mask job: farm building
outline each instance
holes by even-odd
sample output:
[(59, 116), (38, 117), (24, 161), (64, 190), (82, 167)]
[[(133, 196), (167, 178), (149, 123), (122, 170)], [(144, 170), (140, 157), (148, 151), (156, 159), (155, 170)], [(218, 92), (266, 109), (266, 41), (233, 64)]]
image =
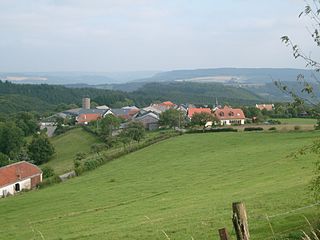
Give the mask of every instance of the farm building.
[(240, 109), (232, 108), (228, 106), (224, 106), (224, 108), (217, 108), (214, 113), (215, 117), (217, 118), (220, 123), (220, 125), (230, 125), (234, 124), (239, 125), (243, 125), (245, 121), (245, 116), (242, 110)]
[(0, 197), (5, 197), (9, 195), (14, 195), (14, 194), (23, 190), (29, 190), (36, 187), (42, 180), (42, 170), (35, 165), (24, 161), (22, 161), (0, 168)]
[(135, 118), (133, 120), (137, 122), (141, 122), (144, 126), (146, 129), (151, 130), (149, 131), (155, 130), (159, 128), (159, 116), (152, 112), (144, 112), (146, 113), (142, 113)]

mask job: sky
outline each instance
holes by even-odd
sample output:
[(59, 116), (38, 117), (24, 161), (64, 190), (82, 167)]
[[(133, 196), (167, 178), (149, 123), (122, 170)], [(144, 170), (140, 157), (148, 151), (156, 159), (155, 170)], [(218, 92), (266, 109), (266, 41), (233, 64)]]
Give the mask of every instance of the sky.
[(161, 71), (179, 69), (214, 68), (221, 67), (277, 67), (303, 68), (305, 64), (301, 61), (293, 59), (290, 49), (281, 42), (280, 37), (288, 34), (296, 44), (301, 45), (306, 53), (314, 54), (316, 50), (306, 28), (309, 23), (306, 19), (299, 19), (298, 15), (304, 9), (305, 1), (301, 0), (198, 0), (0, 0), (0, 72), (84, 71), (103, 72), (128, 71)]

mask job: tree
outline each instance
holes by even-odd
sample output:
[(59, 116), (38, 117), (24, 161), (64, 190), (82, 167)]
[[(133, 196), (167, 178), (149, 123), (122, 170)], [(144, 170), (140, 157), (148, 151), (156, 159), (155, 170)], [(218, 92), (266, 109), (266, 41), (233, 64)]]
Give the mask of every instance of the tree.
[(216, 121), (216, 119), (213, 114), (211, 114), (206, 112), (202, 112), (200, 113), (194, 113), (191, 120), (192, 125), (201, 126), (203, 126), (204, 127), (206, 123), (212, 121), (212, 122)]
[(38, 165), (48, 162), (53, 155), (55, 151), (53, 146), (50, 142), (48, 138), (45, 134), (40, 134), (34, 136), (31, 142), (28, 146), (28, 153), (31, 161)]
[(28, 112), (21, 112), (15, 115), (17, 116), (13, 117), (15, 118), (15, 122), (17, 126), (18, 127), (23, 131), (25, 136), (29, 136), (35, 133), (39, 130), (39, 127), (36, 119), (34, 115)]
[(161, 126), (176, 127), (181, 127), (184, 123), (184, 116), (182, 112), (178, 110), (174, 109), (168, 109), (160, 114), (160, 118), (159, 122)]
[(119, 128), (121, 121), (119, 118), (111, 114), (108, 114), (106, 117), (101, 120), (100, 119), (101, 134), (104, 136), (108, 137), (112, 136), (112, 131)]
[(21, 147), (25, 144), (23, 137), (24, 136), (23, 131), (19, 128), (12, 122), (8, 122), (0, 124), (0, 152), (7, 155), (11, 158), (14, 159), (20, 151)]
[[(319, 99), (314, 93), (314, 89), (319, 87), (320, 62), (309, 54), (305, 54), (303, 50), (296, 44), (291, 40), (289, 36), (284, 36), (280, 39), (288, 46), (291, 47), (294, 59), (300, 59), (304, 60), (306, 64), (306, 68), (310, 69), (312, 73), (310, 79), (301, 74), (297, 76), (297, 80), (301, 85), (301, 91), (300, 93), (291, 89), (280, 81), (276, 81), (275, 84), (280, 90), (289, 95), (294, 99), (293, 107), (299, 107), (307, 103), (314, 107), (314, 112), (318, 119), (320, 118), (320, 108), (319, 110), (320, 103)], [(299, 15), (299, 18), (303, 16), (307, 17), (311, 20), (311, 24), (308, 28), (308, 30), (314, 43), (315, 43), (316, 47), (320, 47), (320, 0), (315, 0), (310, 3), (307, 0), (305, 8)], [(320, 199), (320, 161), (318, 161), (317, 166), (311, 187), (312, 190), (316, 199)], [(313, 144), (298, 151), (299, 154), (304, 154), (310, 152), (320, 155), (320, 141), (318, 140), (313, 142)], [(308, 97), (301, 96), (301, 93), (306, 93)]]
[(0, 152), (0, 167), (1, 167), (5, 166), (9, 164), (9, 157), (6, 155)]
[[(142, 123), (138, 122), (130, 122), (124, 130), (121, 137), (125, 139), (127, 138), (135, 141), (140, 142), (141, 138), (142, 140), (145, 134), (145, 129)], [(124, 140), (123, 142), (127, 141), (128, 140)]]

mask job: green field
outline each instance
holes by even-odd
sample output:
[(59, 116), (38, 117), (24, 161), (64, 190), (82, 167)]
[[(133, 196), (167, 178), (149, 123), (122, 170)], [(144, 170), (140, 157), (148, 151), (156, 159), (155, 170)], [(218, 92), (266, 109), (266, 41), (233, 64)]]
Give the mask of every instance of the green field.
[(81, 152), (88, 153), (90, 150), (91, 145), (98, 142), (98, 138), (91, 134), (85, 131), (81, 128), (76, 128), (65, 133), (61, 135), (54, 137), (50, 139), (55, 148), (56, 152), (53, 159), (52, 159), (47, 163), (45, 165), (52, 167), (57, 174), (61, 174), (65, 172), (69, 171), (73, 169), (73, 162), (76, 153)]
[(257, 133), (240, 133), (189, 134), (170, 139), (133, 153), (105, 165), (91, 172), (57, 185), (43, 189), (0, 200), (0, 239), (159, 239), (218, 239), (217, 230), (226, 226), (231, 233), (231, 202), (236, 201), (245, 201), (247, 208), (252, 239), (273, 239), (266, 215), (270, 216), (270, 221), (276, 235), (286, 235), (291, 231), (300, 230), (306, 223), (303, 214), (311, 220), (317, 215), (317, 208), (301, 208), (312, 204), (307, 188), (314, 168), (315, 156), (303, 156), (296, 159), (287, 156), (292, 152), (312, 142), (319, 134), (315, 132)]
[(309, 124), (314, 125), (317, 123), (317, 119), (303, 118), (277, 118), (274, 120), (278, 120), (282, 123), (280, 124), (298, 124), (296, 125), (303, 124), (307, 124), (305, 125)]

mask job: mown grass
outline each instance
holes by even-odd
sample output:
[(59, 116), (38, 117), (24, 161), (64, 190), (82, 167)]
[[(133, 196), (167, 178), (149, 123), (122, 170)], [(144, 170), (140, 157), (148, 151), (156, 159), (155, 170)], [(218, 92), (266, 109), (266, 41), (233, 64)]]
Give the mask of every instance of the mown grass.
[(64, 173), (73, 169), (73, 161), (77, 152), (82, 152), (86, 153), (90, 152), (91, 145), (100, 141), (96, 136), (85, 131), (81, 128), (75, 128), (63, 134), (57, 136), (50, 139), (55, 148), (55, 154), (53, 158), (48, 163), (44, 164), (53, 168), (56, 174), (60, 174)]
[(317, 123), (317, 119), (305, 118), (277, 118), (274, 120), (278, 120), (282, 123), (280, 124), (308, 124), (315, 125)]
[(308, 144), (320, 134), (316, 132), (260, 133), (242, 133), (191, 134), (169, 139), (128, 155), (81, 176), (51, 187), (0, 200), (0, 237), (5, 239), (168, 239), (166, 235), (171, 239), (218, 239), (217, 230), (222, 227), (227, 227), (231, 232), (231, 202), (236, 201), (245, 201), (248, 212), (252, 239), (273, 239), (266, 215), (270, 216), (270, 221), (277, 236), (282, 232), (285, 236), (289, 232), (303, 227), (306, 223), (303, 214), (311, 220), (317, 216), (317, 208), (307, 208), (290, 213), (286, 212), (312, 204), (307, 187), (312, 175), (316, 156), (311, 155), (294, 158), (287, 157), (290, 153)]

